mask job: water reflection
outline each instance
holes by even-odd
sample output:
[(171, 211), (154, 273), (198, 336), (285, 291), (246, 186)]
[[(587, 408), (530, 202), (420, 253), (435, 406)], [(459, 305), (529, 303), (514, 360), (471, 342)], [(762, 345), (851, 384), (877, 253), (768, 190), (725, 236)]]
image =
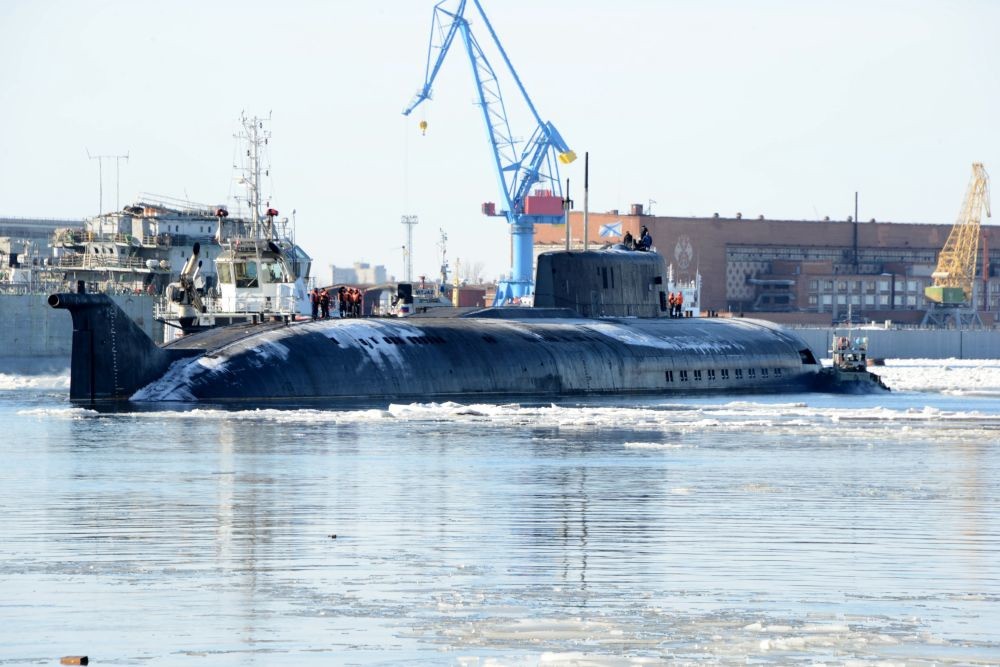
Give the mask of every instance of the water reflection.
[(368, 411), (199, 411), (102, 414), (15, 412), (0, 405), (12, 425), (0, 472), (0, 578), (6, 583), (5, 623), (0, 625), (0, 660), (50, 659), (29, 638), (41, 627), (60, 645), (106, 653), (111, 661), (170, 664), (212, 656), (213, 664), (344, 662), (456, 661), (461, 656), (534, 663), (542, 651), (608, 662), (622, 655), (670, 661), (894, 660), (920, 655), (961, 662), (1000, 658), (1000, 521), (1000, 452), (985, 435), (1000, 406), (985, 402), (949, 422), (899, 405), (852, 420), (836, 409), (795, 404), (694, 402), (669, 406), (413, 408)]

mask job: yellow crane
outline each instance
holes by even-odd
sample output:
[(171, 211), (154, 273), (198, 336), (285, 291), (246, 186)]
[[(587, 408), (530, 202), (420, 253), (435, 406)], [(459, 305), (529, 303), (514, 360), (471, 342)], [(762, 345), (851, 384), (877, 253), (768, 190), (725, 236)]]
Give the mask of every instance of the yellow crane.
[(972, 175), (959, 217), (949, 234), (948, 238), (939, 255), (936, 268), (932, 275), (933, 285), (925, 288), (925, 297), (935, 304), (947, 307), (957, 307), (968, 303), (974, 308), (973, 293), (982, 211), (990, 218), (989, 178), (981, 162), (972, 164)]

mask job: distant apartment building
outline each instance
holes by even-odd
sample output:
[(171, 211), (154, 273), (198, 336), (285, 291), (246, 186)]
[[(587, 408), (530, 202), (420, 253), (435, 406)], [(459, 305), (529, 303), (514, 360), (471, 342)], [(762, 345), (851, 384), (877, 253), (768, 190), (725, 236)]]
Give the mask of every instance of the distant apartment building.
[(339, 267), (331, 265), (332, 278), (331, 285), (347, 284), (352, 285), (375, 285), (387, 282), (388, 278), (386, 268), (381, 265), (372, 266), (369, 262), (355, 262), (352, 267)]

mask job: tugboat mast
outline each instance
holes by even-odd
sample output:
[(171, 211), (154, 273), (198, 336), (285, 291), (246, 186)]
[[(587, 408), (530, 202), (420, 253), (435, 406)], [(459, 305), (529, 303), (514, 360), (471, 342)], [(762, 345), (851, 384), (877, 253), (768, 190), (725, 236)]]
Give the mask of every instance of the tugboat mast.
[(247, 188), (247, 203), (250, 209), (250, 220), (251, 224), (250, 235), (253, 240), (273, 239), (274, 233), (270, 216), (262, 219), (261, 212), (261, 199), (260, 182), (262, 169), (263, 147), (269, 143), (270, 131), (264, 127), (264, 119), (255, 116), (251, 118), (243, 114), (240, 119), (244, 130), (234, 137), (246, 144), (246, 161), (243, 170), (244, 174), (240, 180)]

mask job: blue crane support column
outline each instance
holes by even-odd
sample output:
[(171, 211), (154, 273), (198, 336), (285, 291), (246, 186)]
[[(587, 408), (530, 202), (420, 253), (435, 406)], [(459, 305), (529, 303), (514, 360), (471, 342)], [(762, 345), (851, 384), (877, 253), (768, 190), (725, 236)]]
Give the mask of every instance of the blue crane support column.
[[(561, 224), (565, 219), (560, 205), (563, 200), (557, 163), (569, 164), (576, 157), (551, 122), (543, 121), (537, 112), (478, 0), (472, 0), (511, 77), (521, 94), (522, 101), (538, 125), (531, 136), (522, 146), (513, 138), (497, 76), (478, 43), (465, 16), (467, 0), (458, 0), (455, 11), (446, 10), (443, 5), (455, 3), (444, 0), (435, 5), (423, 87), (419, 91), (403, 113), (408, 116), (415, 107), (431, 96), (431, 86), (456, 35), (460, 35), (471, 65), (479, 104), (483, 115), (492, 152), (494, 169), (499, 183), (503, 215), (511, 226), (513, 256), (510, 280), (501, 281), (493, 305), (500, 305), (533, 293), (533, 237), (535, 224)], [(529, 211), (528, 198), (535, 186), (541, 186), (547, 193), (536, 206), (541, 210)]]

